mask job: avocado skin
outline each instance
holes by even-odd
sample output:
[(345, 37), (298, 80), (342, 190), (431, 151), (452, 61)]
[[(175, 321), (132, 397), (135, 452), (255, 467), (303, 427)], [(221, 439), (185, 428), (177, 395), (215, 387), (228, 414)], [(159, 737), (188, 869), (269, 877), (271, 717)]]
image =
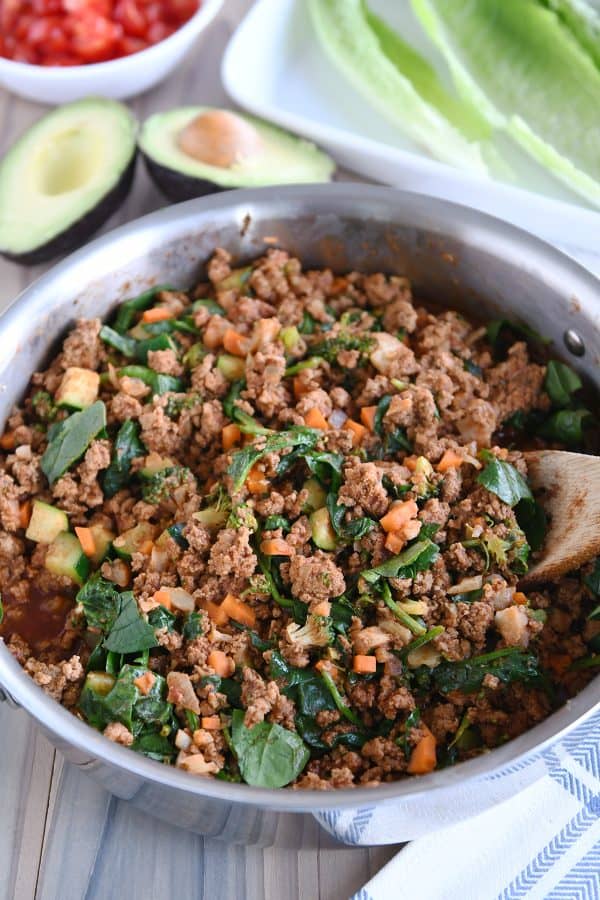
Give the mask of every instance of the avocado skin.
[(230, 189), (222, 187), (212, 181), (193, 177), (157, 163), (149, 156), (140, 150), (149, 174), (154, 183), (165, 197), (175, 203)]
[(54, 258), (65, 254), (83, 245), (104, 223), (122, 203), (128, 194), (132, 185), (137, 154), (135, 150), (130, 161), (113, 188), (90, 210), (63, 231), (41, 246), (21, 254), (13, 254), (0, 249), (0, 256), (23, 265), (35, 265), (49, 261)]

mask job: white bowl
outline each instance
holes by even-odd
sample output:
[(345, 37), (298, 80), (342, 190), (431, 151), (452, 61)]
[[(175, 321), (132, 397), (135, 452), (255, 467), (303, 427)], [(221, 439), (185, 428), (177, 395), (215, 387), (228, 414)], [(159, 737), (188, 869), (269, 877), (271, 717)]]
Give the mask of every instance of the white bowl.
[(94, 95), (122, 99), (136, 95), (155, 85), (171, 72), (187, 52), (198, 36), (209, 24), (221, 7), (223, 0), (202, 0), (202, 6), (189, 20), (170, 36), (160, 42), (132, 55), (100, 63), (69, 67), (50, 67), (18, 62), (0, 57), (0, 84), (8, 90), (25, 98), (48, 104), (58, 104)]

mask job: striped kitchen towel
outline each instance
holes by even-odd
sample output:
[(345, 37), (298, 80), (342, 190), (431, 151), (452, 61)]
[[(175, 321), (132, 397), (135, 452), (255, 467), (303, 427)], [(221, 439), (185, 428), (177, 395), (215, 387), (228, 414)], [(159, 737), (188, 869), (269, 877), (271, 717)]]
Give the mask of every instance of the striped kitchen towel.
[[(500, 804), (463, 822), (418, 838), (409, 844), (354, 896), (352, 900), (510, 900), (600, 900), (600, 715), (599, 711), (539, 756), (547, 771), (543, 777)], [(378, 808), (339, 812), (335, 823), (320, 821), (339, 839), (358, 844), (378, 843)], [(389, 830), (390, 809), (383, 807), (380, 813), (386, 817), (385, 830)]]

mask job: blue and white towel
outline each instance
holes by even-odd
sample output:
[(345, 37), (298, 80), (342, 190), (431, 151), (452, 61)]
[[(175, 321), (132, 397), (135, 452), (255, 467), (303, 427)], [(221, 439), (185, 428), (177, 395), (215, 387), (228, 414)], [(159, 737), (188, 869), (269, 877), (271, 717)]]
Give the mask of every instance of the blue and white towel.
[[(547, 770), (542, 777), (500, 804), (463, 822), (418, 838), (409, 844), (354, 896), (352, 900), (503, 900), (600, 900), (600, 711), (536, 758)], [(324, 814), (318, 818), (328, 830), (341, 840), (358, 845), (381, 844), (382, 833), (389, 834), (393, 824), (393, 806), (339, 812), (333, 816)]]

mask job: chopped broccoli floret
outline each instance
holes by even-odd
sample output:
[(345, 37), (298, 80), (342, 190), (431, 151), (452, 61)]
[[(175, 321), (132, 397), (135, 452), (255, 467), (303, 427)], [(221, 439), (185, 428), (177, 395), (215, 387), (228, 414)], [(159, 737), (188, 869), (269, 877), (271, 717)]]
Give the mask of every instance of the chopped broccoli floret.
[(333, 642), (335, 636), (332, 623), (330, 617), (309, 614), (306, 623), (302, 626), (292, 623), (288, 625), (286, 630), (289, 640), (293, 643), (306, 647), (317, 647), (326, 646)]

